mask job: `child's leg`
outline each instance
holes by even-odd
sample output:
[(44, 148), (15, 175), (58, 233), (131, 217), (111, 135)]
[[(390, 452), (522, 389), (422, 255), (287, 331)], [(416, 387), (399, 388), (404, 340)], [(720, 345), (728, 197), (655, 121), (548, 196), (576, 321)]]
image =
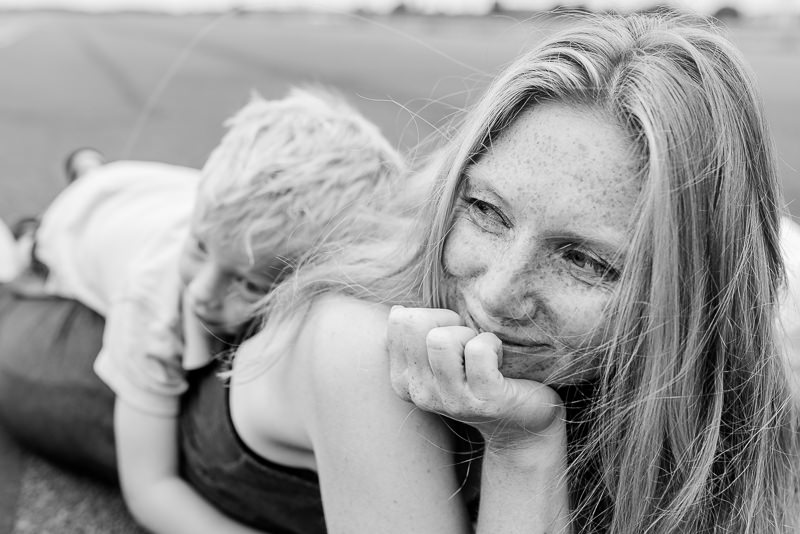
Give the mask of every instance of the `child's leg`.
[(9, 286), (0, 286), (0, 423), (25, 446), (53, 460), (109, 480), (116, 480), (116, 464), (113, 434), (113, 411), (114, 395), (93, 372), (92, 366), (101, 346), (104, 321), (99, 315), (77, 302), (58, 298), (37, 299), (18, 296)]

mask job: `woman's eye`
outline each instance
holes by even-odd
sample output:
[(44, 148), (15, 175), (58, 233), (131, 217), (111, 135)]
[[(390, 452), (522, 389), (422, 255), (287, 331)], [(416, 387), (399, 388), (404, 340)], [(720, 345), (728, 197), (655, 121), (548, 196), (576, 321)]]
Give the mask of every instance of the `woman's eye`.
[(599, 277), (604, 281), (611, 282), (618, 280), (620, 275), (618, 271), (601, 260), (589, 254), (576, 249), (565, 249), (562, 256), (580, 270), (593, 275)]
[(205, 244), (202, 240), (196, 239), (195, 242), (195, 246), (196, 250), (200, 253), (205, 254), (207, 253), (207, 248)]
[(489, 231), (493, 231), (509, 227), (509, 224), (498, 208), (488, 202), (475, 198), (466, 198), (467, 209), (471, 219), (482, 228)]

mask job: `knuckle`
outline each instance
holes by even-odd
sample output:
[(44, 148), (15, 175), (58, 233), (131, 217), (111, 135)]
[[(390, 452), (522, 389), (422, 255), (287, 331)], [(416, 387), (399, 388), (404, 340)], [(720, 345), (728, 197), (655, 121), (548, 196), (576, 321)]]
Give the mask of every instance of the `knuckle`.
[(472, 367), (467, 377), (468, 382), (470, 387), (483, 391), (487, 391), (492, 389), (495, 383), (495, 378), (491, 373), (491, 372), (484, 369)]
[(501, 342), (493, 335), (487, 335), (487, 333), (482, 333), (466, 342), (465, 347), (465, 355), (471, 358), (477, 358), (496, 357), (497, 352), (501, 349)]
[(484, 377), (470, 383), (470, 388), (476, 398), (481, 404), (482, 410), (487, 411), (494, 408), (494, 404), (497, 397), (497, 391), (493, 383), (492, 383)]
[(406, 382), (398, 382), (392, 381), (392, 388), (395, 394), (400, 398), (406, 401), (411, 401), (412, 399)]
[(461, 317), (457, 313), (452, 310), (446, 309), (438, 310), (438, 319), (441, 324), (446, 325), (456, 325), (462, 323)]
[(477, 341), (484, 344), (490, 348), (496, 350), (501, 349), (502, 343), (498, 337), (494, 333), (490, 332), (481, 332), (476, 338)]
[(499, 415), (498, 411), (497, 406), (492, 403), (484, 402), (480, 402), (475, 404), (475, 413), (484, 419), (496, 419)]
[(427, 388), (413, 382), (409, 384), (408, 391), (410, 400), (417, 406), (427, 411), (434, 411), (440, 407), (440, 405), (437, 401), (435, 395)]
[(390, 375), (390, 383), (396, 394), (401, 396), (408, 395), (408, 391), (409, 385), (408, 377), (406, 372), (396, 372), (395, 373), (393, 369)]
[(450, 345), (450, 340), (446, 330), (443, 328), (434, 328), (427, 333), (426, 338), (426, 345), (431, 350), (440, 351), (445, 349)]
[(408, 310), (404, 308), (396, 307), (390, 311), (387, 321), (387, 331), (390, 336), (402, 333), (406, 329), (408, 328)]
[(442, 399), (442, 404), (443, 412), (447, 415), (460, 419), (467, 417), (470, 413), (469, 405), (463, 399), (450, 397), (446, 397)]

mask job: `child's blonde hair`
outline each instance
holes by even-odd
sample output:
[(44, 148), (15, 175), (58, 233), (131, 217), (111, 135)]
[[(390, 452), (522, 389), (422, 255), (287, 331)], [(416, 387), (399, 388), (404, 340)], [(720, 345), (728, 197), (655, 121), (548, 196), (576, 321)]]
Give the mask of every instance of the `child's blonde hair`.
[(272, 251), (279, 250), (301, 253), (322, 237), (337, 232), (339, 217), (359, 204), (382, 211), (397, 191), (397, 180), (403, 173), (405, 163), (376, 127), (330, 90), (293, 89), (285, 99), (267, 101), (254, 93), (249, 103), (226, 122), (228, 131), (220, 143), (212, 152), (203, 170), (199, 189), (197, 221), (210, 232), (229, 243), (240, 243), (246, 246), (253, 266), (272, 259)]

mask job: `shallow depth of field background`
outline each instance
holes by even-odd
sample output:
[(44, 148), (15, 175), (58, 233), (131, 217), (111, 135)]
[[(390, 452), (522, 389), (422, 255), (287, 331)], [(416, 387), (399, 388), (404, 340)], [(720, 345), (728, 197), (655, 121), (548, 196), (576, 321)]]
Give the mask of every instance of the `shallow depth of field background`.
[[(473, 16), (374, 15), (242, 12), (176, 15), (126, 12), (91, 14), (57, 11), (46, 12), (0, 11), (0, 218), (10, 224), (19, 217), (40, 212), (65, 184), (61, 167), (65, 154), (79, 146), (95, 146), (112, 159), (152, 159), (199, 168), (222, 134), (224, 120), (245, 103), (252, 89), (271, 99), (282, 96), (294, 84), (326, 84), (334, 87), (379, 126), (392, 143), (412, 157), (425, 154), (424, 142), (443, 138), (492, 77), (507, 63), (544, 36), (568, 23), (568, 19), (515, 13)], [(20, 451), (0, 432), (0, 534), (91, 533), (137, 533), (117, 494), (81, 477), (65, 473)], [(750, 62), (760, 84), (780, 159), (779, 169), (789, 210), (800, 220), (800, 16), (733, 20), (725, 30)]]
[[(281, 97), (292, 84), (319, 83), (336, 87), (399, 147), (412, 155), (422, 141), (441, 135), (504, 65), (549, 32), (567, 23), (562, 19), (537, 15), (526, 19), (506, 14), (477, 17), (320, 15), (279, 13), (237, 13), (177, 16), (135, 13), (100, 14), (0, 12), (0, 217), (7, 222), (42, 209), (63, 185), (61, 166), (64, 155), (77, 146), (99, 147), (110, 159), (152, 159), (198, 167), (222, 134), (222, 121), (245, 102), (251, 89), (269, 98)], [(772, 18), (741, 20), (728, 25), (726, 31), (751, 63), (761, 86), (780, 157), (780, 171), (792, 214), (800, 216), (800, 59), (800, 18)]]

